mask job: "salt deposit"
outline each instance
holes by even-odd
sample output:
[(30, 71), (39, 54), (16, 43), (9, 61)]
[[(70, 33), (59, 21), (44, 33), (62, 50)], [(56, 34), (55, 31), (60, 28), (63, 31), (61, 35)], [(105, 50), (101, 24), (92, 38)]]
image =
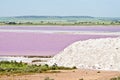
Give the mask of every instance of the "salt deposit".
[(48, 63), (50, 65), (57, 64), (59, 66), (71, 67), (76, 66), (77, 68), (92, 69), (109, 70), (119, 70), (120, 72), (120, 38), (104, 38), (100, 39), (91, 39), (84, 41), (79, 41), (74, 43), (66, 48), (61, 52), (52, 58)]

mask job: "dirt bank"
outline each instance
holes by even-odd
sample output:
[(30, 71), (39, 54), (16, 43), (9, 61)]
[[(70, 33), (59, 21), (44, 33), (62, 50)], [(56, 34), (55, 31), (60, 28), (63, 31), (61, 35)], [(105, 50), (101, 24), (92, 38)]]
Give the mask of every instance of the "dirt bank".
[(14, 76), (16, 75), (12, 76), (14, 75), (8, 76), (0, 76), (0, 80), (43, 80), (47, 77), (51, 78), (49, 79), (60, 80), (78, 80), (83, 78), (83, 80), (110, 80), (110, 78), (118, 76), (120, 76), (120, 72), (110, 71), (102, 71), (88, 70), (82, 70), (78, 69), (80, 70), (70, 70), (62, 71), (59, 73), (44, 73), (36, 74), (28, 75), (24, 75)]

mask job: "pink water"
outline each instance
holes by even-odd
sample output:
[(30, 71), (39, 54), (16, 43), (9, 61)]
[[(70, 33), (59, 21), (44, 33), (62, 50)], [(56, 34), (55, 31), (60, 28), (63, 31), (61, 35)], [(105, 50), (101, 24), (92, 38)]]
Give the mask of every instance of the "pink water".
[(47, 34), (39, 33), (24, 33), (26, 32), (22, 33), (8, 32), (0, 32), (0, 55), (53, 55), (58, 53), (64, 49), (66, 47), (72, 43), (80, 40), (85, 40), (90, 39), (111, 37), (115, 37), (117, 36), (112, 36), (96, 35), (81, 35), (65, 34), (49, 34), (45, 33)]
[(61, 26), (63, 27), (59, 26), (43, 26), (37, 27), (39, 26), (21, 26), (23, 27), (19, 26), (15, 27), (17, 26), (0, 26), (0, 29), (14, 30), (17, 30), (15, 29), (20, 30), (47, 30), (52, 31), (50, 30), (64, 31), (93, 31), (106, 32), (120, 32), (120, 26)]

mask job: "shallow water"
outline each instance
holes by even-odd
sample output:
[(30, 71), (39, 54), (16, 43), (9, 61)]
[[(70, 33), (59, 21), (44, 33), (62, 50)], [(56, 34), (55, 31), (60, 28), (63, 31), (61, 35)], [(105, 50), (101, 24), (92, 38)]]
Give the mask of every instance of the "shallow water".
[[(0, 55), (53, 55), (58, 53), (63, 50), (63, 49), (71, 44), (71, 43), (81, 40), (94, 39), (99, 38), (114, 37), (118, 37), (116, 36), (108, 35), (110, 36), (104, 35), (98, 35), (92, 34), (94, 35), (85, 34), (87, 35), (79, 34), (68, 34), (56, 33), (52, 34), (44, 33), (34, 33), (36, 32), (32, 33), (33, 32), (29, 33), (23, 32), (19, 33), (15, 32), (0, 32)], [(119, 26), (117, 30), (117, 27), (112, 27), (112, 26), (108, 28), (109, 27), (103, 27), (103, 25), (100, 29), (100, 27), (84, 27), (86, 28), (82, 27), (68, 27), (70, 28), (64, 27), (43, 27), (45, 28), (41, 27), (35, 27), (37, 28), (29, 27), (22, 27), (21, 29), (21, 27), (16, 28), (19, 30), (19, 28), (22, 30), (23, 29), (27, 29), (27, 30), (31, 29), (32, 30), (40, 28), (38, 29), (40, 30), (51, 30), (49, 31), (56, 30), (77, 30), (82, 31), (80, 30), (85, 31), (83, 30), (91, 31), (95, 30), (96, 31), (113, 31), (117, 32), (120, 31), (120, 27)], [(12, 26), (8, 26), (4, 28), (5, 30), (5, 28), (9, 30), (11, 29), (7, 27), (11, 27)], [(14, 26), (12, 29), (12, 30), (16, 29)], [(1, 30), (4, 27), (0, 27)]]
[(43, 31), (41, 30), (54, 31), (93, 31), (106, 32), (120, 32), (120, 26), (21, 26), (23, 27), (19, 26), (15, 27), (17, 26), (0, 26), (0, 29), (5, 30), (39, 30)]

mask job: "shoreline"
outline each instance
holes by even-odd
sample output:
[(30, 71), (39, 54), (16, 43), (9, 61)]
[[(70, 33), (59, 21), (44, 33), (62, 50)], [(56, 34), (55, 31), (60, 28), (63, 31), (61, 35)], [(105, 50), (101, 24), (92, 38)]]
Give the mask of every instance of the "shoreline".
[(56, 27), (93, 27), (97, 26), (95, 27), (107, 26), (105, 27), (112, 26), (120, 26), (120, 23), (119, 25), (115, 24), (117, 25), (0, 25), (0, 27), (3, 26), (13, 26), (17, 27), (17, 26), (21, 27), (25, 27), (25, 26), (29, 27), (33, 26), (38, 27), (47, 27), (51, 26)]
[(58, 30), (6, 30), (0, 29), (0, 32), (10, 32), (15, 33), (13, 32), (18, 33), (44, 33), (48, 34), (46, 33), (53, 34), (66, 34), (79, 35), (107, 35), (116, 36), (120, 36), (120, 32), (108, 32), (94, 31), (64, 31), (60, 30), (62, 31)]

